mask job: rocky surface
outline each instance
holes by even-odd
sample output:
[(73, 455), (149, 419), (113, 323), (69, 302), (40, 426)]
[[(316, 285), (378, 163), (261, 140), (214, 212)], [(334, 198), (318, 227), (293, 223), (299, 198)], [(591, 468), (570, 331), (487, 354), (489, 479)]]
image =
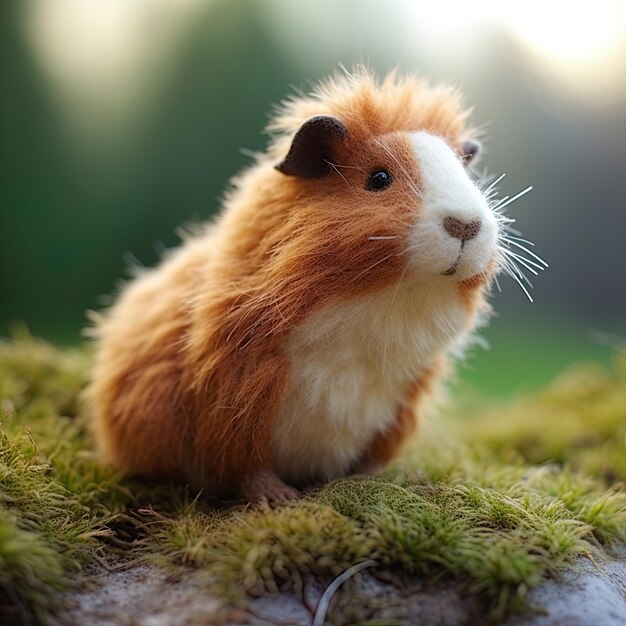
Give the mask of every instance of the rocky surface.
[[(314, 622), (317, 606), (326, 586), (313, 580), (305, 584), (301, 593), (268, 594), (252, 600), (246, 609), (230, 605), (226, 600), (207, 591), (211, 583), (205, 573), (194, 571), (175, 577), (149, 565), (137, 565), (125, 570), (95, 572), (88, 588), (66, 595), (67, 611), (60, 618), (62, 624), (100, 626), (188, 626), (202, 624), (221, 624), (263, 626), (272, 625), (311, 626)], [(466, 626), (484, 623), (484, 609), (473, 599), (463, 595), (458, 589), (449, 585), (425, 586), (415, 581), (385, 581), (365, 571), (358, 579), (348, 582), (334, 598), (324, 623), (349, 624), (368, 619), (386, 620), (385, 624), (418, 624), (422, 626)], [(624, 626), (626, 622), (626, 551), (618, 559), (600, 563), (584, 558), (579, 559), (575, 569), (566, 573), (558, 580), (547, 581), (530, 594), (530, 602), (536, 611), (530, 614), (510, 616), (503, 626)]]
[(618, 560), (598, 563), (587, 559), (580, 559), (575, 571), (565, 573), (560, 581), (548, 581), (532, 592), (531, 601), (544, 613), (529, 617), (513, 616), (506, 622), (506, 626), (624, 626), (626, 622), (626, 554), (622, 554)]

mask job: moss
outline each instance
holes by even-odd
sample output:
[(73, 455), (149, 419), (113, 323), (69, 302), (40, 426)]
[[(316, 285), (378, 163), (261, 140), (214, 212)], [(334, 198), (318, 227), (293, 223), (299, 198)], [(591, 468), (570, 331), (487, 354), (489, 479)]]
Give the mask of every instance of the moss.
[(377, 478), (358, 477), (336, 481), (306, 495), (302, 501), (274, 510), (233, 507), (217, 511), (178, 485), (151, 485), (128, 481), (98, 465), (79, 398), (90, 360), (85, 350), (59, 350), (30, 338), (0, 344), (0, 401), (4, 416), (0, 438), (0, 573), (2, 611), (43, 623), (55, 612), (61, 588), (83, 582), (82, 566), (125, 547), (125, 558), (148, 560), (165, 568), (191, 567), (206, 574), (206, 586), (220, 591), (231, 603), (244, 605), (248, 595), (288, 589), (300, 591), (307, 576), (329, 580), (356, 563), (370, 559), (432, 581), (447, 579), (483, 599), (495, 620), (522, 606), (529, 590), (582, 554), (602, 554), (612, 545), (626, 542), (626, 496), (619, 481), (625, 479), (626, 364), (620, 356), (612, 372), (588, 364), (567, 371), (542, 393), (489, 408), (487, 403), (471, 411), (458, 409), (446, 418), (431, 423), (405, 458)]
[(626, 481), (626, 354), (618, 351), (614, 357), (614, 368), (610, 371), (594, 363), (574, 364), (568, 368), (541, 393), (517, 399), (504, 405), (490, 407), (486, 401), (480, 403), (477, 409), (455, 422), (458, 437), (466, 441), (473, 441), (476, 447), (486, 451), (501, 462), (520, 460), (533, 464), (551, 461), (572, 466), (591, 476), (602, 476), (607, 482)]
[(0, 605), (14, 617), (26, 622), (45, 622), (57, 607), (58, 591), (75, 582), (84, 564), (91, 562), (102, 548), (96, 536), (109, 534), (103, 524), (110, 519), (115, 491), (105, 477), (112, 476), (112, 472), (100, 469), (90, 451), (78, 409), (78, 396), (84, 383), (88, 357), (83, 350), (59, 351), (44, 343), (28, 339), (17, 343), (0, 343), (0, 408), (2, 415), (0, 438)]
[(106, 532), (98, 523), (104, 518), (80, 502), (79, 496), (67, 490), (56, 478), (49, 464), (41, 459), (33, 445), (32, 439), (26, 435), (10, 440), (4, 433), (0, 433), (0, 552), (0, 583), (3, 593), (2, 601), (11, 603), (25, 621), (33, 619), (43, 621), (55, 607), (57, 591), (70, 584), (83, 565), (92, 559), (100, 544), (93, 538)]

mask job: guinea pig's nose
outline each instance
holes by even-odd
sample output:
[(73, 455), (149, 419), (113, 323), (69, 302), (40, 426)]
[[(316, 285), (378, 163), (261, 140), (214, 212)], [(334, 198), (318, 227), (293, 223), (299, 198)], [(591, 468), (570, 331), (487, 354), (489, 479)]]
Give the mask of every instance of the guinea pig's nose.
[(473, 238), (476, 237), (480, 230), (481, 226), (481, 220), (475, 220), (468, 223), (465, 223), (454, 217), (449, 216), (444, 219), (443, 224), (445, 229), (451, 237), (458, 239), (464, 242)]

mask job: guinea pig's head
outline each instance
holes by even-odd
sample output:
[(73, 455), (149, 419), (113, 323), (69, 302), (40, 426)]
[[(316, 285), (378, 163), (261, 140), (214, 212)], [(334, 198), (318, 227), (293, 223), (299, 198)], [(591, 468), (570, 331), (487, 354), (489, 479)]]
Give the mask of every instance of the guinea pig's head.
[(297, 97), (286, 104), (269, 129), (279, 133), (260, 164), (258, 184), (244, 186), (255, 200), (254, 228), (267, 222), (267, 231), (259, 238), (263, 248), (255, 258), (270, 267), (274, 280), (301, 286), (301, 290), (323, 296), (344, 295), (392, 284), (407, 284), (423, 289), (435, 286), (465, 287), (478, 290), (489, 284), (503, 262), (500, 247), (502, 217), (492, 210), (488, 196), (470, 175), (469, 164), (475, 162), (480, 146), (467, 122), (468, 113), (456, 91), (446, 87), (431, 87), (412, 76), (400, 77), (392, 73), (379, 84), (368, 72), (361, 72), (325, 82), (309, 97)]
[(310, 180), (299, 185), (312, 187), (312, 197), (323, 192), (322, 205), (330, 202), (336, 206), (338, 228), (349, 240), (360, 239), (362, 247), (368, 248), (373, 262), (386, 249), (402, 257), (403, 272), (408, 280), (412, 275), (442, 282), (463, 281), (479, 275), (485, 275), (494, 268), (497, 250), (498, 222), (484, 195), (471, 178), (467, 166), (478, 154), (479, 144), (474, 140), (440, 134), (439, 129), (420, 126), (411, 129), (376, 133), (364, 133), (362, 128), (351, 129), (341, 118), (329, 115), (317, 115), (306, 120), (295, 134), (288, 153), (276, 167), (284, 175)]

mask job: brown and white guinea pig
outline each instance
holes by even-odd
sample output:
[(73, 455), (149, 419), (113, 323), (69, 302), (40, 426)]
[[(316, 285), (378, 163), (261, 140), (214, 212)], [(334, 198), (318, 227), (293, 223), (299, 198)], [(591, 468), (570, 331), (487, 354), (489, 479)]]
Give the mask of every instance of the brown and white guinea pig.
[(95, 323), (96, 361), (88, 393), (95, 416), (96, 436), (105, 459), (131, 474), (177, 476), (210, 494), (231, 492), (251, 501), (281, 502), (298, 496), (297, 487), (354, 473), (374, 472), (393, 458), (415, 429), (421, 404), (444, 373), (448, 357), (460, 349), (488, 307), (484, 295), (502, 263), (499, 216), (465, 169), (478, 150), (457, 91), (431, 87), (414, 77), (391, 74), (381, 83), (364, 70), (326, 80), (311, 96), (288, 100), (269, 128), (275, 135), (266, 153), (234, 181), (219, 217), (199, 234), (189, 237), (155, 269), (144, 271), (125, 286), (116, 303)]

